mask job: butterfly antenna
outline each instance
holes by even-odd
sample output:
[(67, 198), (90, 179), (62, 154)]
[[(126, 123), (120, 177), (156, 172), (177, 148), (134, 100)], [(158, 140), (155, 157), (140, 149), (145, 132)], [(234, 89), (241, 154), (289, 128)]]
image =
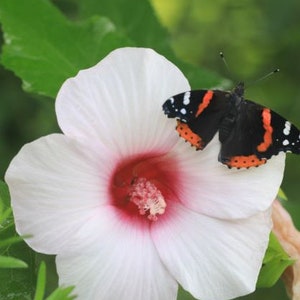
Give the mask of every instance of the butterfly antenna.
[(273, 75), (274, 74), (279, 72), (280, 70), (281, 69), (277, 68), (276, 69), (268, 73), (260, 78), (249, 84), (248, 83), (248, 87), (249, 85), (253, 85), (256, 84), (256, 83), (266, 79), (267, 78)]
[(224, 55), (223, 51), (220, 51), (219, 53), (220, 57), (222, 60), (226, 68), (226, 70), (228, 74), (228, 78), (229, 78), (234, 81), (236, 81), (236, 80), (232, 74), (232, 73), (226, 60)]
[(229, 75), (231, 75), (231, 73), (228, 65), (223, 52), (221, 50), (219, 53), (220, 57), (222, 60), (224, 64)]

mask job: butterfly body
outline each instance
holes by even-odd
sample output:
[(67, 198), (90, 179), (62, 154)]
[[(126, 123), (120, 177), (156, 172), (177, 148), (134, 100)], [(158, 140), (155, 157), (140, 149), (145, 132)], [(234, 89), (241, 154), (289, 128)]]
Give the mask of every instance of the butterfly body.
[(176, 118), (178, 123), (176, 129), (181, 137), (182, 137), (198, 150), (204, 149), (218, 131), (221, 147), (218, 160), (229, 167), (243, 168), (247, 168), (264, 164), (269, 159), (280, 152), (292, 152), (298, 154), (300, 153), (300, 132), (295, 126), (275, 112), (266, 107), (244, 98), (244, 85), (241, 81), (232, 91), (210, 90), (197, 90), (189, 91), (174, 96), (168, 99), (163, 105), (163, 109), (166, 115), (170, 118)]

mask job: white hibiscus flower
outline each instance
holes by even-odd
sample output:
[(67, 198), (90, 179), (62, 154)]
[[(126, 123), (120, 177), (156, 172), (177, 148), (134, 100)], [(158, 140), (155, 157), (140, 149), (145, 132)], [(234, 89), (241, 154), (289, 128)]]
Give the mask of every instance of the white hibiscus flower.
[(54, 134), (44, 137), (24, 146), (11, 163), (6, 174), (6, 180), (9, 186), (17, 231), (22, 235), (33, 235), (25, 241), (36, 251), (48, 254), (55, 254), (60, 286), (74, 285), (78, 299), (172, 300), (177, 298), (178, 283), (196, 298), (204, 300), (230, 299), (253, 291), (268, 242), (268, 238), (271, 227), (270, 207), (282, 180), (284, 165), (284, 153), (274, 157), (265, 165), (258, 168), (231, 170), (217, 161), (220, 146), (217, 137), (201, 152), (196, 152), (181, 140), (176, 133), (174, 120), (167, 119), (163, 113), (161, 106), (168, 97), (190, 89), (186, 79), (177, 67), (150, 49), (134, 48), (122, 48), (114, 51), (94, 67), (79, 72), (77, 76), (66, 81), (59, 92), (56, 102), (56, 109), (58, 122), (63, 134)]

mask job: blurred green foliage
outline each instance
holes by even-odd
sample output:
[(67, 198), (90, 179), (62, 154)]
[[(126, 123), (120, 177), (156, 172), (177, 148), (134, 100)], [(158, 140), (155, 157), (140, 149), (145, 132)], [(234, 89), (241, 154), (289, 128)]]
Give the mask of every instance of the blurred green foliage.
[[(300, 91), (298, 85), (300, 77), (300, 18), (300, 1), (288, 0), (284, 2), (277, 0), (250, 1), (222, 0), (151, 0), (158, 16), (148, 14), (149, 3), (142, 1), (138, 7), (128, 5), (125, 0), (99, 0), (97, 7), (93, 7), (97, 1), (91, 0), (51, 0), (70, 20), (77, 22), (95, 15), (107, 15), (119, 29), (139, 46), (153, 47), (173, 61), (191, 78), (193, 88), (205, 87), (216, 78), (213, 74), (221, 74), (235, 82), (243, 79), (248, 87), (246, 93), (248, 98), (270, 107), (300, 127)], [(59, 131), (56, 121), (53, 99), (24, 93), (21, 87), (21, 81), (12, 72), (0, 67), (0, 176), (3, 177), (9, 162), (23, 144), (50, 133)], [(286, 204), (296, 223), (300, 229), (300, 200), (298, 200), (300, 171), (299, 164), (299, 157), (288, 155), (286, 173), (283, 184), (283, 188), (289, 200)], [(24, 252), (27, 246), (23, 245), (22, 254), (15, 255), (30, 264), (30, 270), (25, 273), (20, 270), (12, 275), (16, 284), (20, 286), (25, 285), (24, 281), (35, 281), (28, 274), (37, 267), (30, 251)], [(240, 298), (245, 300), (258, 299), (287, 299), (282, 283), (280, 281), (273, 289), (260, 289), (252, 295)], [(197, 71), (176, 59), (171, 48), (182, 60), (211, 71), (211, 80), (201, 78), (201, 71)], [(282, 71), (269, 78), (251, 85), (253, 81), (278, 67)], [(224, 52), (230, 68), (230, 75), (219, 57), (220, 49)], [(10, 248), (10, 254), (16, 254), (21, 248)], [(164, 25), (165, 29), (157, 25), (157, 16)], [(181, 291), (181, 299), (192, 299)], [(132, 11), (137, 17), (131, 20)], [(117, 6), (119, 10), (110, 8)], [(0, 40), (0, 46), (4, 41)]]

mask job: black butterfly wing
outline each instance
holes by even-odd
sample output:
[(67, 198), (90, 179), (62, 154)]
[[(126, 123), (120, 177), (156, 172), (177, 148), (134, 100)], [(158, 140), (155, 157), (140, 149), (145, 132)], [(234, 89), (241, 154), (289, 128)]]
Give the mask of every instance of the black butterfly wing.
[(163, 105), (163, 109), (166, 115), (170, 118), (175, 118), (178, 120), (178, 124), (176, 128), (179, 133), (179, 135), (198, 149), (203, 149), (211, 140), (219, 129), (221, 121), (230, 109), (232, 104), (229, 100), (230, 98), (230, 93), (216, 90), (194, 90), (179, 94), (168, 99)]
[[(282, 151), (285, 152), (290, 151), (295, 153), (299, 153), (299, 136), (300, 132), (297, 128), (281, 116), (267, 108), (248, 100), (243, 100), (240, 105), (238, 113), (235, 122), (226, 138), (221, 142), (222, 144), (218, 160), (230, 167), (238, 167), (236, 168), (258, 166), (265, 163), (268, 159)], [(223, 127), (221, 123), (220, 130), (220, 137), (222, 134)]]

